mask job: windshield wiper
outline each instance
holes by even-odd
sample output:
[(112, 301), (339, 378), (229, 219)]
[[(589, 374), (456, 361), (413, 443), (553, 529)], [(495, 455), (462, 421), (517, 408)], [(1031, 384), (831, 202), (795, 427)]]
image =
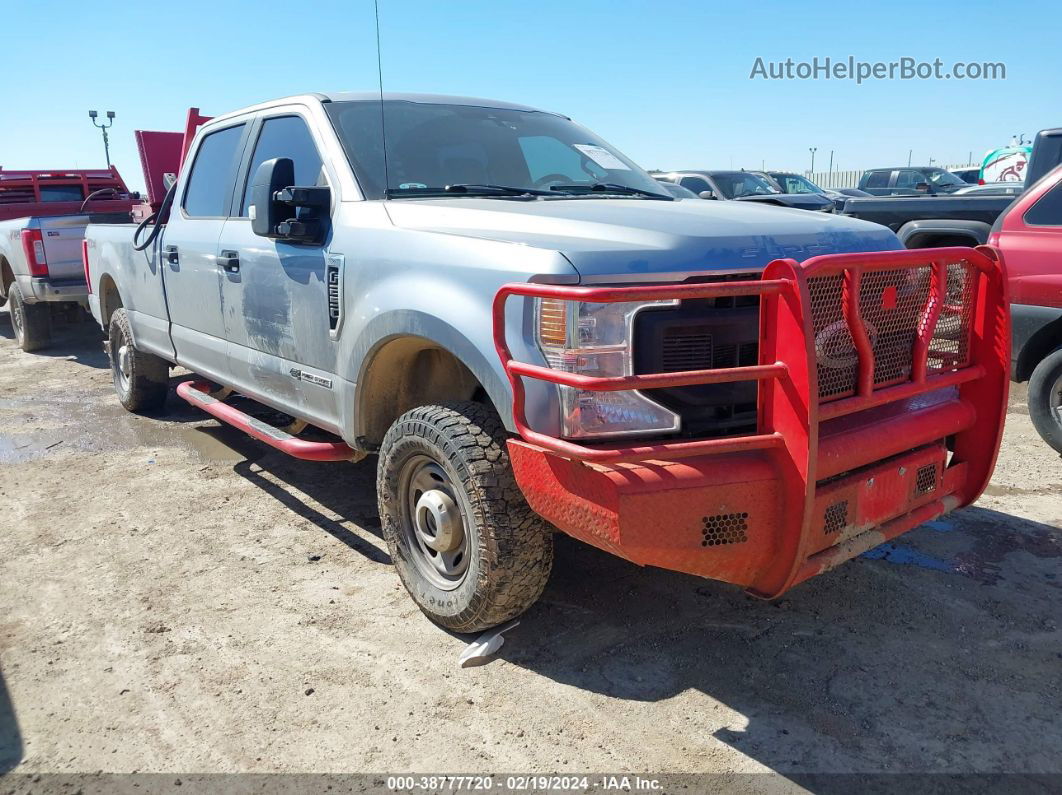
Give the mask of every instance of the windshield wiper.
[(413, 197), (422, 197), (428, 195), (440, 195), (471, 194), (485, 196), (547, 196), (554, 195), (547, 191), (522, 187), (491, 184), (456, 183), (440, 187), (425, 187), (393, 189), (386, 190), (387, 198)]
[(562, 184), (549, 186), (551, 191), (563, 192), (584, 191), (588, 193), (598, 193), (642, 196), (648, 198), (659, 199), (671, 201), (674, 197), (634, 187), (613, 183), (596, 183), (592, 185), (578, 184)]

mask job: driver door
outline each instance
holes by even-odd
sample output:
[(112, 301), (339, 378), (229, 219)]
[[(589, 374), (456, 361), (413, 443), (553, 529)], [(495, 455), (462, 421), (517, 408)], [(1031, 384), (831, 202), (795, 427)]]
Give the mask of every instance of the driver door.
[(235, 384), (240, 391), (326, 427), (335, 424), (338, 414), (336, 394), (336, 343), (330, 334), (326, 275), (331, 261), (327, 245), (304, 245), (257, 236), (252, 231), (249, 213), (253, 175), (263, 161), (281, 157), (293, 160), (296, 185), (329, 185), (327, 173), (308, 118), (297, 108), (271, 110), (257, 120), (251, 133), (232, 215), (220, 232), (219, 255), (228, 265), (222, 284), (226, 329)]

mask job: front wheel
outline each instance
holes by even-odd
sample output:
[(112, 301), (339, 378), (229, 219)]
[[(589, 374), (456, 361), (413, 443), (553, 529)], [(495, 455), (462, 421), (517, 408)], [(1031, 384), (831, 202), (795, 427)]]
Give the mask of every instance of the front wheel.
[(112, 315), (108, 328), (108, 350), (114, 387), (121, 403), (129, 412), (142, 413), (158, 410), (164, 405), (168, 389), (169, 364), (158, 356), (137, 350), (134, 346), (127, 313), (120, 307)]
[(377, 477), (379, 508), (385, 541), (402, 582), (422, 611), (440, 625), (459, 632), (475, 632), (494, 626), (523, 613), (538, 597), (547, 583), (552, 564), (552, 529), (529, 508), (513, 477), (506, 448), (505, 430), (495, 411), (475, 402), (417, 407), (403, 415), (391, 426), (381, 445)]
[(1058, 452), (1062, 454), (1062, 348), (1059, 348), (1043, 359), (1034, 370), (1029, 380), (1028, 397), (1030, 417), (1037, 431), (1046, 442)]
[(8, 304), (11, 321), (18, 345), (24, 352), (31, 352), (47, 347), (51, 341), (51, 323), (49, 306), (43, 303), (27, 304), (17, 283), (11, 283)]

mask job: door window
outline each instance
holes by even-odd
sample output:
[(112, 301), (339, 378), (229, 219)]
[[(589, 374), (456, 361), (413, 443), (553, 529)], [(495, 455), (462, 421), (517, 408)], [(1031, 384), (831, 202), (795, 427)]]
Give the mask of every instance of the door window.
[(1026, 224), (1037, 226), (1062, 226), (1062, 182), (1060, 182), (1040, 198), (1025, 214), (1023, 219)]
[(267, 160), (284, 157), (293, 160), (295, 184), (299, 186), (325, 185), (322, 173), (322, 160), (305, 121), (300, 116), (283, 116), (266, 119), (263, 124), (256, 144), (247, 176), (240, 213), (240, 217), (248, 217), (253, 178), (259, 166)]
[(868, 174), (865, 183), (865, 187), (870, 188), (884, 188), (888, 187), (889, 171), (873, 171)]
[(896, 187), (901, 188), (914, 189), (919, 184), (927, 182), (927, 178), (920, 172), (912, 170), (901, 170), (898, 174), (896, 181)]
[(238, 149), (245, 125), (241, 124), (206, 135), (199, 147), (192, 166), (184, 196), (183, 207), (187, 215), (195, 217), (223, 217), (228, 215), (238, 161)]
[(679, 184), (696, 194), (705, 191), (711, 190), (709, 183), (703, 177), (683, 177), (679, 180)]

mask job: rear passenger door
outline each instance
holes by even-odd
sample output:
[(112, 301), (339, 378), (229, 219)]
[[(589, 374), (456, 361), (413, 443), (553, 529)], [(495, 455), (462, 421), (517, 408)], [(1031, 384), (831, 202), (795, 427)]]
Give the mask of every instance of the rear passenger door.
[(874, 195), (888, 195), (890, 192), (889, 185), (892, 172), (888, 170), (876, 170), (868, 173), (863, 185), (860, 188)]
[(336, 416), (335, 380), (336, 356), (330, 332), (326, 278), (327, 245), (302, 245), (260, 237), (253, 233), (249, 217), (252, 178), (261, 163), (272, 158), (289, 158), (293, 161), (296, 185), (332, 185), (308, 116), (298, 106), (265, 112), (256, 120), (241, 170), (234, 211), (221, 233), (219, 251), (225, 257), (238, 256), (238, 269), (225, 272), (223, 286), (226, 332), (229, 341), (235, 385), (240, 391), (281, 408), (290, 409), (316, 424), (329, 425)]
[(203, 136), (190, 156), (191, 165), (178, 188), (179, 201), (171, 212), (162, 240), (161, 254), (167, 303), (171, 323), (170, 332), (178, 362), (197, 372), (227, 383), (228, 361), (222, 290), (225, 275), (217, 260), (219, 236), (231, 209), (237, 171), (243, 152), (249, 125), (244, 121), (213, 130)]

